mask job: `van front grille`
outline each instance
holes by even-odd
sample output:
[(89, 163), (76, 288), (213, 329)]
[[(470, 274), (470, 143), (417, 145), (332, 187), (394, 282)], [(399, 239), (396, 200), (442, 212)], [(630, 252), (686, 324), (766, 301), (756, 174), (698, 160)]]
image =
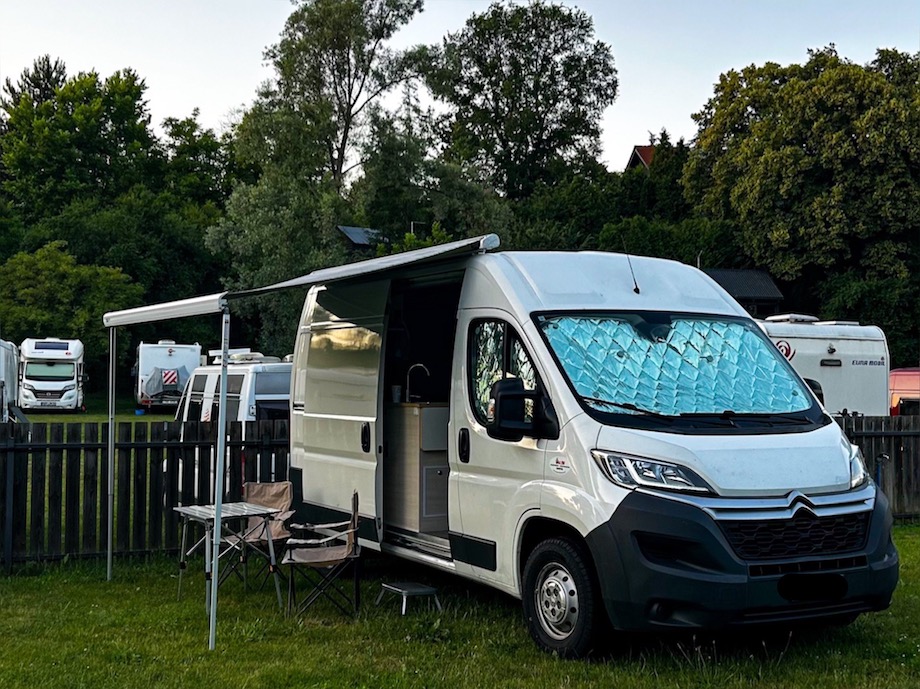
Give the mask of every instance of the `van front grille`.
[(778, 520), (730, 520), (718, 522), (735, 553), (744, 560), (758, 560), (813, 556), (823, 556), (859, 550), (866, 542), (870, 513), (864, 512), (826, 517), (818, 517), (801, 509), (793, 518)]

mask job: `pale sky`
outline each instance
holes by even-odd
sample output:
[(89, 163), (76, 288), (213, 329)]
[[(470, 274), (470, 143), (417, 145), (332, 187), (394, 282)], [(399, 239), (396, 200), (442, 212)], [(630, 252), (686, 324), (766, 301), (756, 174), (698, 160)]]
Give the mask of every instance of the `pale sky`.
[[(611, 170), (623, 169), (634, 145), (648, 143), (649, 133), (666, 128), (673, 139), (694, 137), (696, 130), (690, 115), (703, 108), (721, 72), (751, 64), (805, 62), (808, 48), (821, 48), (833, 42), (841, 55), (861, 64), (872, 59), (877, 48), (888, 47), (911, 53), (920, 52), (920, 0), (717, 0), (625, 2), (621, 0), (566, 0), (563, 4), (580, 7), (594, 18), (596, 37), (611, 46), (620, 81), (618, 98), (603, 118), (603, 159)], [(8, 76), (15, 80), (34, 59), (46, 53), (64, 60), (70, 75), (94, 69), (104, 78), (120, 68), (131, 67), (146, 81), (149, 107), (155, 126), (167, 117), (186, 117), (197, 107), (202, 125), (219, 131), (232, 117), (233, 112), (251, 103), (259, 83), (272, 75), (261, 58), (265, 47), (275, 43), (293, 6), (284, 0), (0, 0), (0, 82)], [(396, 47), (439, 42), (446, 32), (459, 30), (471, 13), (484, 11), (491, 3), (486, 0), (426, 0), (425, 11), (394, 38)]]

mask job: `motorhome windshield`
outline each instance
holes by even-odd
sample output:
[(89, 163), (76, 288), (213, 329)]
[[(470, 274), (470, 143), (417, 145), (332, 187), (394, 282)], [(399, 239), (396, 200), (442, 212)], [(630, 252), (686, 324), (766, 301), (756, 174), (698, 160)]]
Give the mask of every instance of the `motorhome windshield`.
[(753, 323), (741, 318), (655, 312), (610, 312), (593, 314), (545, 314), (537, 317), (538, 325), (570, 383), (586, 410), (604, 423), (646, 428), (673, 427), (662, 430), (699, 429), (770, 428), (825, 423), (820, 408), (777, 350)]
[(25, 378), (34, 381), (60, 381), (73, 380), (75, 372), (75, 364), (71, 362), (41, 361), (30, 361), (25, 366)]

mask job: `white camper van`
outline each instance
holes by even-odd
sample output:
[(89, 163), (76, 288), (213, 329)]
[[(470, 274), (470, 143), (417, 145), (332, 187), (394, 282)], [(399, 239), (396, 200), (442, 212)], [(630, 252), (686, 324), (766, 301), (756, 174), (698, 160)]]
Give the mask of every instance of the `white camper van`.
[(758, 323), (803, 379), (817, 382), (823, 395), (825, 408), (833, 415), (854, 415), (887, 416), (889, 412), (889, 374), (890, 360), (887, 342), (883, 331), (877, 326), (862, 325), (852, 321), (820, 321), (816, 317), (798, 314), (786, 314), (769, 317)]
[(19, 406), (24, 410), (34, 409), (76, 411), (83, 408), (84, 360), (84, 348), (81, 340), (67, 340), (56, 338), (26, 338), (20, 346), (20, 375)]
[(311, 283), (297, 335), (292, 392), (292, 480), (303, 484), (301, 512), (326, 518), (348, 513), (353, 489), (361, 496), (361, 544), (485, 583), (522, 600), (530, 633), (541, 647), (569, 658), (585, 654), (606, 620), (621, 630), (717, 628), (818, 619), (840, 622), (888, 606), (899, 574), (888, 502), (869, 477), (862, 457), (746, 311), (702, 271), (672, 261), (604, 253), (525, 252), (486, 253), (499, 242), (492, 235), (320, 271), (270, 289)]
[[(292, 363), (282, 361), (278, 358), (242, 350), (231, 355), (228, 361), (227, 392), (227, 421), (255, 421), (288, 419)], [(190, 377), (178, 406), (176, 421), (218, 421), (221, 368), (219, 364), (196, 367)]]
[(18, 403), (19, 352), (19, 348), (13, 342), (0, 340), (0, 422), (4, 423), (8, 421), (12, 412)]
[(138, 407), (143, 408), (177, 406), (190, 374), (201, 362), (201, 348), (199, 344), (178, 344), (174, 341), (163, 339), (154, 344), (141, 342), (137, 349), (137, 358), (133, 371), (135, 382), (135, 400)]

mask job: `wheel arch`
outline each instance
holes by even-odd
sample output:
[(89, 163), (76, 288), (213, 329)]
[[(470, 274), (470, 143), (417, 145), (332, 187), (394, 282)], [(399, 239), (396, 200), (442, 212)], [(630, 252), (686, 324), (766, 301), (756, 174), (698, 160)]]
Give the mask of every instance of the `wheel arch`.
[(518, 541), (517, 563), (515, 575), (518, 591), (523, 593), (523, 574), (528, 558), (535, 548), (543, 541), (554, 538), (563, 538), (576, 544), (587, 559), (591, 573), (597, 583), (598, 575), (593, 556), (584, 536), (572, 525), (555, 519), (543, 516), (533, 516), (522, 525)]

